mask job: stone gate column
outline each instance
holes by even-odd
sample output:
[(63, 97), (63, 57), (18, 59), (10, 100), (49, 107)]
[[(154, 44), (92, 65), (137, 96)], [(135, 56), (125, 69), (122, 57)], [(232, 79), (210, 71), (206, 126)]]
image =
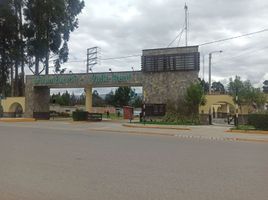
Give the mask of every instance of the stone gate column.
[(25, 92), (25, 106), (24, 117), (29, 118), (33, 118), (34, 102), (33, 97), (34, 93), (33, 90), (33, 86), (31, 85), (27, 85), (26, 83)]
[(34, 112), (33, 114), (34, 118), (41, 119), (49, 119), (50, 113), (49, 115), (49, 110), (50, 92), (50, 88), (46, 86), (38, 86), (34, 87), (34, 93), (33, 97), (34, 101)]
[(227, 113), (229, 116), (230, 110), (230, 108), (228, 103), (226, 104), (227, 108)]
[(25, 94), (25, 112), (24, 116), (27, 117), (33, 117), (39, 119), (49, 119), (49, 105), (50, 95), (50, 91), (49, 87), (45, 86), (34, 86), (30, 85), (26, 87)]
[(87, 113), (88, 112), (92, 112), (92, 86), (88, 86), (85, 88), (86, 100), (85, 99), (86, 106), (85, 104), (86, 108)]

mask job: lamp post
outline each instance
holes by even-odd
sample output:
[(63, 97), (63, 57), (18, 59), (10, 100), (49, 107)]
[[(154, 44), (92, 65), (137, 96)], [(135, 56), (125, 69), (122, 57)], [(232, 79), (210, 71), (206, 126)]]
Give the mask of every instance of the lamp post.
[(238, 102), (238, 88), (236, 85), (236, 91), (235, 106), (235, 119), (234, 123), (235, 121), (235, 125), (238, 129), (238, 122), (239, 124), (238, 120), (238, 116), (239, 118), (238, 113), (238, 107), (239, 109)]
[(219, 51), (214, 51), (209, 53), (209, 94), (211, 94), (211, 68), (212, 54), (215, 53), (220, 53), (224, 52), (221, 50)]

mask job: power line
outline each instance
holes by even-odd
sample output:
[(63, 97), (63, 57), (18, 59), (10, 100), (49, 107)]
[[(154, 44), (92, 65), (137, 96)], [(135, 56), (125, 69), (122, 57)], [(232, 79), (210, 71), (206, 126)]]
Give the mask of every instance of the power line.
[(178, 35), (169, 43), (167, 47), (169, 47), (180, 37), (181, 38), (183, 31), (184, 33), (185, 28), (182, 28), (182, 29)]
[[(254, 49), (250, 51), (243, 52), (237, 55), (231, 57), (226, 57), (228, 56), (221, 58), (221, 61), (214, 62), (214, 64), (223, 63), (229, 63), (230, 59), (236, 58), (247, 55), (253, 55), (260, 52), (265, 50), (268, 49), (268, 47), (263, 47), (265, 48), (258, 49)], [(228, 62), (226, 59), (228, 58)]]
[(235, 39), (243, 37), (257, 34), (268, 31), (268, 29), (264, 29), (259, 31), (243, 34), (244, 35), (235, 36), (227, 38), (214, 41), (203, 43), (202, 43), (197, 46), (202, 46), (212, 44), (226, 41)]
[(72, 60), (70, 61), (65, 62), (67, 63), (77, 63), (86, 62), (88, 60)]
[[(197, 46), (203, 46), (212, 44), (217, 43), (224, 42), (226, 41), (235, 39), (243, 37), (257, 34), (261, 33), (266, 32), (268, 31), (268, 29), (262, 29), (264, 30), (254, 31), (256, 32), (247, 33), (242, 35), (236, 36), (231, 37), (222, 39), (209, 42), (202, 43)], [(135, 55), (130, 55), (117, 57), (101, 58), (99, 59), (102, 60), (113, 60), (129, 58), (134, 57), (138, 57), (142, 55), (140, 54), (133, 54)], [(184, 31), (185, 28), (183, 28), (179, 34), (175, 37), (175, 39), (170, 42), (168, 46), (169, 47), (179, 38)], [(86, 62), (86, 60), (75, 60), (66, 62), (67, 63), (73, 63)]]
[[(99, 60), (111, 60), (122, 59), (134, 57), (138, 57), (142, 55), (141, 54), (137, 54), (135, 55), (130, 55), (126, 56), (116, 57), (103, 58), (99, 58)], [(72, 60), (70, 61), (65, 62), (68, 63), (78, 63), (81, 62), (79, 63), (84, 62), (88, 61), (86, 60)]]
[(264, 47), (263, 47), (259, 49), (256, 49), (248, 48), (237, 54), (233, 56), (229, 57), (227, 56), (221, 57), (221, 60), (228, 59), (226, 58), (230, 59), (240, 57), (248, 54), (252, 55), (250, 54), (254, 54), (256, 53), (267, 49), (268, 47), (268, 46)]
[(122, 59), (134, 57), (138, 57), (142, 55), (140, 54), (134, 54), (136, 55), (131, 55), (119, 57), (114, 57), (106, 58), (102, 58), (99, 60), (111, 60)]

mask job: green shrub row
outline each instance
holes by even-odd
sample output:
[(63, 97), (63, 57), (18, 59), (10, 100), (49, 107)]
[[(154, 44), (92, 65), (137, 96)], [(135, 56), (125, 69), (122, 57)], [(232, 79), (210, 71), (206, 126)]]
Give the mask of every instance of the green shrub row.
[(73, 120), (76, 121), (87, 121), (88, 116), (88, 112), (84, 111), (74, 111), (72, 114)]
[(179, 125), (198, 125), (200, 124), (200, 120), (198, 116), (189, 116), (181, 115), (177, 113), (173, 113), (167, 112), (165, 116), (163, 117), (162, 122), (167, 123), (171, 123)]
[(248, 121), (249, 125), (253, 125), (256, 129), (263, 130), (268, 130), (268, 114), (249, 114), (248, 117)]

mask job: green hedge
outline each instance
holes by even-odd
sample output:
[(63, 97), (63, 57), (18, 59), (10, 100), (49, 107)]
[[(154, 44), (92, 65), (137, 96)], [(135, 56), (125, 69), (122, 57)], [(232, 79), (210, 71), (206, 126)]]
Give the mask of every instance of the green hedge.
[(248, 121), (249, 125), (253, 125), (256, 129), (264, 130), (268, 130), (268, 114), (249, 114), (248, 117)]
[(87, 121), (88, 117), (88, 112), (84, 111), (74, 111), (72, 114), (73, 120), (76, 121)]

